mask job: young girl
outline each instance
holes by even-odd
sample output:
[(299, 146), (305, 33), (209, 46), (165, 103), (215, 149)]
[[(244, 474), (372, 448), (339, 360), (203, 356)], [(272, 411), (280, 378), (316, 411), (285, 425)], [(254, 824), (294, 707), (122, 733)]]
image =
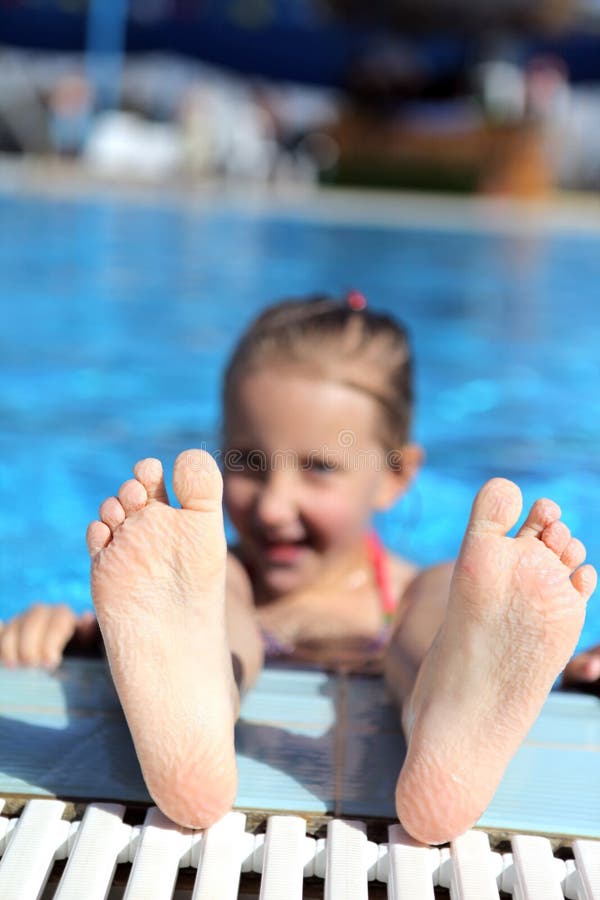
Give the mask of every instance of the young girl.
[[(560, 510), (551, 500), (536, 501), (514, 540), (505, 536), (521, 514), (521, 493), (512, 482), (493, 478), (477, 495), (456, 567), (443, 565), (420, 572), (410, 562), (385, 551), (371, 527), (372, 514), (397, 502), (418, 472), (423, 453), (409, 438), (412, 398), (410, 353), (404, 329), (388, 316), (369, 311), (360, 295), (345, 301), (316, 298), (281, 303), (265, 311), (242, 337), (225, 374), (223, 475), (209, 454), (195, 449), (181, 453), (175, 464), (172, 483), (181, 508), (170, 507), (159, 460), (138, 461), (134, 476), (100, 506), (100, 518), (89, 526), (87, 540), (92, 562), (92, 595), (110, 666), (151, 796), (167, 815), (184, 826), (206, 827), (227, 812), (237, 792), (233, 731), (241, 693), (253, 683), (266, 657), (273, 655), (347, 668), (381, 665), (400, 708), (409, 750), (396, 787), (396, 807), (403, 825), (416, 839), (443, 842), (466, 830), (482, 814), (511, 758), (576, 644), (596, 578), (592, 566), (582, 566), (586, 550), (560, 520)], [(64, 608), (37, 607), (5, 628), (1, 641), (4, 661), (57, 662), (74, 629), (84, 638), (96, 625), (89, 617), (79, 622)], [(240, 538), (237, 546), (226, 550), (221, 507), (223, 485), (225, 506)]]

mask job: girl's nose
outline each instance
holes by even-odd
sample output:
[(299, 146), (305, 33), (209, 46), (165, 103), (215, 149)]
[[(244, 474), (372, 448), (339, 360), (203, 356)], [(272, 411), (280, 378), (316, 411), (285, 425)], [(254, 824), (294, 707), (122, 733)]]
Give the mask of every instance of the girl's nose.
[(258, 522), (264, 527), (275, 527), (284, 525), (294, 521), (297, 516), (297, 505), (293, 478), (287, 477), (287, 473), (275, 471), (269, 473), (262, 485), (256, 499), (255, 511)]

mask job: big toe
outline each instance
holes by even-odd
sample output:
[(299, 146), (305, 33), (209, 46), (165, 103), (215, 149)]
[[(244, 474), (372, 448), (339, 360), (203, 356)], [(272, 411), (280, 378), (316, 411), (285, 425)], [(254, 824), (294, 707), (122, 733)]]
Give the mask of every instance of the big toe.
[(471, 532), (506, 534), (516, 523), (520, 515), (522, 507), (522, 496), (520, 490), (516, 484), (504, 478), (493, 478), (483, 485), (474, 500), (467, 530)]
[(173, 484), (175, 495), (183, 508), (200, 511), (211, 512), (221, 508), (223, 486), (221, 474), (213, 457), (206, 451), (195, 449), (183, 451), (175, 461), (173, 476)]

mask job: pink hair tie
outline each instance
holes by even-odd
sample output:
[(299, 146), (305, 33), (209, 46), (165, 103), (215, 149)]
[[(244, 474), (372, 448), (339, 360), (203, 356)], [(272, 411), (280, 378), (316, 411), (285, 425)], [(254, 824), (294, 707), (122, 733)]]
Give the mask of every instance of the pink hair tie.
[(358, 291), (352, 290), (346, 295), (346, 302), (351, 309), (357, 311), (363, 311), (367, 306), (367, 301), (364, 295)]

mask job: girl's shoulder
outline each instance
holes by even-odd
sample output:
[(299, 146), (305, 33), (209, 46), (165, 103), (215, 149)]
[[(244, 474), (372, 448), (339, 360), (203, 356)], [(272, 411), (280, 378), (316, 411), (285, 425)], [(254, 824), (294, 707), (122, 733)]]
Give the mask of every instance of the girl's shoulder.
[(253, 592), (251, 580), (248, 571), (238, 553), (236, 547), (228, 548), (226, 564), (226, 589), (228, 594), (231, 593), (253, 604)]
[(444, 561), (430, 566), (420, 567), (410, 564), (408, 569), (401, 568), (401, 573), (407, 573), (404, 590), (404, 595), (411, 596), (415, 593), (420, 594), (426, 593), (435, 594), (448, 594), (454, 569), (454, 561)]
[(443, 597), (447, 599), (454, 566), (454, 562), (445, 562), (430, 566), (422, 567), (394, 554), (388, 553), (390, 580), (393, 580), (393, 587), (396, 604), (394, 610), (394, 617), (403, 617), (406, 611), (417, 601), (421, 602), (424, 597), (433, 599)]
[(422, 571), (418, 565), (409, 560), (391, 552), (386, 550), (386, 558), (389, 575), (390, 589), (399, 602), (406, 592), (411, 584), (419, 575)]

